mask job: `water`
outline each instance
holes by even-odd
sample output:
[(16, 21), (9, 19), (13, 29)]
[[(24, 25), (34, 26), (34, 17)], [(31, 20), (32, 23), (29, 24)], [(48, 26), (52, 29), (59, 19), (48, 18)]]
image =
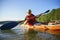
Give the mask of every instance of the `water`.
[[(48, 32), (37, 32), (33, 31), (32, 33), (30, 32), (24, 31), (24, 29), (19, 25), (21, 24), (18, 25), (14, 28), (10, 30), (3, 30), (5, 31), (1, 30), (0, 31), (0, 40), (60, 40), (60, 34), (54, 34), (50, 32), (46, 33)], [(1, 26), (1, 25), (0, 24), (0, 26)]]

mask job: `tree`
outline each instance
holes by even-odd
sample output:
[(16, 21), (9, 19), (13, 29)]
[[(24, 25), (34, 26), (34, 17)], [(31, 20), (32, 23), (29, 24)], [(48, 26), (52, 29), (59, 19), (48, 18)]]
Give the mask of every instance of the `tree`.
[(46, 22), (56, 20), (60, 20), (60, 8), (56, 8), (58, 9), (52, 9), (51, 12), (47, 13), (48, 14), (43, 15), (37, 19), (41, 22)]

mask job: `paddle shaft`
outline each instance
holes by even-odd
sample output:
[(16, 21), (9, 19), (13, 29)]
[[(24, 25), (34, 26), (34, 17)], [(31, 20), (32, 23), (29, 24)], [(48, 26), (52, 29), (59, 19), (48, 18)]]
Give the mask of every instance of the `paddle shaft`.
[[(50, 10), (49, 10), (45, 11), (45, 12), (35, 16), (35, 18), (39, 18), (41, 15), (42, 14), (48, 13)], [(25, 20), (20, 21), (20, 23), (24, 22), (26, 19), (25, 17)]]
[(43, 13), (36, 15), (36, 18), (39, 18), (41, 15), (42, 14), (48, 13), (50, 10), (48, 10)]

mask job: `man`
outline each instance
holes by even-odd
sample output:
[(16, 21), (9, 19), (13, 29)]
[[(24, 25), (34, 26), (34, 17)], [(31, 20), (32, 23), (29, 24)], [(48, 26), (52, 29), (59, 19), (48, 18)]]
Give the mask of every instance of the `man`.
[(35, 24), (37, 22), (35, 18), (36, 18), (36, 16), (32, 14), (30, 8), (28, 11), (28, 15), (26, 17), (26, 22), (25, 20), (24, 24), (27, 24), (31, 26)]

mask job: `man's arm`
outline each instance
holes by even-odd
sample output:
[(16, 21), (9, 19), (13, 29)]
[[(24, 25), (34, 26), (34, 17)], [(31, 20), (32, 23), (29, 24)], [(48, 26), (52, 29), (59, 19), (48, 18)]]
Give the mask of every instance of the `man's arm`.
[(35, 18), (39, 18), (42, 14), (38, 14), (40, 15), (35, 16)]

